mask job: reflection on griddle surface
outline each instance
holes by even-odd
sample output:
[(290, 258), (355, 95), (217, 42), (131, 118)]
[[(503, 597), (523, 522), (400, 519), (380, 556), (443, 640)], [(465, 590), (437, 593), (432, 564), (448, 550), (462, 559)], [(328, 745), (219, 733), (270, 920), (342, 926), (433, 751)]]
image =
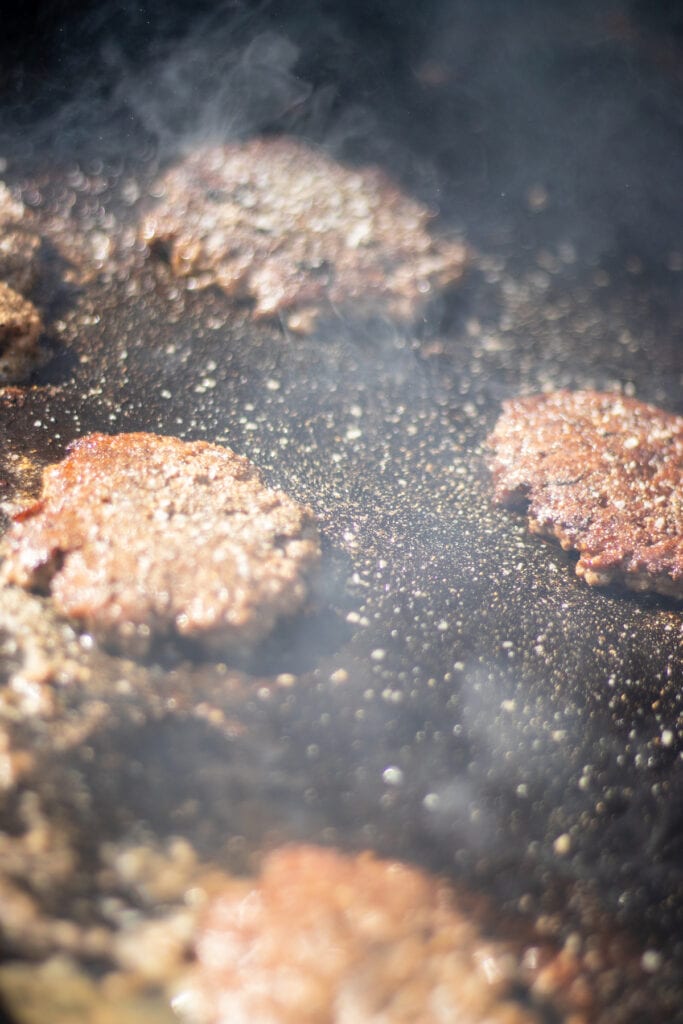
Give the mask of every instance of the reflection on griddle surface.
[[(48, 262), (36, 292), (52, 357), (22, 392), (2, 392), (4, 507), (35, 486), (36, 465), (57, 460), (71, 440), (90, 431), (146, 430), (227, 444), (257, 464), (269, 482), (315, 508), (330, 561), (317, 629), (279, 637), (258, 664), (222, 662), (179, 647), (160, 649), (144, 663), (111, 655), (55, 617), (48, 599), (9, 591), (0, 595), (2, 782), (2, 930), (5, 955), (21, 960), (0, 970), (0, 982), (19, 1020), (27, 983), (49, 1003), (68, 977), (85, 1002), (124, 1007), (132, 1019), (169, 1020), (167, 983), (191, 953), (196, 906), (209, 877), (258, 876), (263, 852), (293, 842), (373, 851), (436, 871), (484, 897), (475, 926), (512, 945), (517, 970), (538, 946), (580, 961), (580, 972), (543, 997), (561, 1020), (570, 1004), (591, 1021), (672, 1020), (683, 1004), (678, 943), (682, 916), (680, 683), (683, 676), (680, 609), (662, 598), (588, 592), (574, 577), (571, 557), (527, 538), (522, 522), (494, 511), (481, 447), (506, 397), (560, 387), (620, 390), (680, 413), (680, 260), (672, 222), (642, 243), (642, 223), (659, 224), (657, 210), (601, 202), (596, 234), (588, 235), (591, 217), (575, 218), (584, 198), (620, 195), (613, 179), (576, 180), (577, 202), (570, 196), (571, 173), (532, 131), (533, 152), (549, 159), (512, 177), (509, 198), (500, 194), (525, 137), (513, 103), (491, 105), (496, 89), (477, 64), (460, 66), (468, 87), (459, 90), (440, 75), (448, 40), (480, 38), (446, 11), (431, 64), (400, 79), (425, 117), (408, 138), (390, 139), (404, 114), (387, 117), (384, 135), (351, 133), (349, 148), (390, 164), (398, 150), (411, 152), (393, 170), (441, 206), (441, 222), (473, 244), (472, 264), (459, 289), (409, 330), (381, 317), (356, 321), (332, 313), (310, 337), (296, 337), (278, 325), (252, 323), (249, 312), (215, 291), (187, 291), (138, 247), (137, 223), (159, 164), (149, 143), (123, 161), (112, 143), (119, 120), (101, 145), (86, 131), (69, 135), (72, 150), (6, 132), (7, 178), (36, 213)], [(597, 51), (580, 18), (573, 35), (538, 21), (532, 40), (514, 20), (503, 21), (538, 76), (544, 54), (553, 72), (538, 124), (561, 108), (562, 82), (574, 82), (575, 109), (586, 109), (594, 88), (602, 111), (611, 97), (627, 113), (647, 97), (661, 117), (647, 122), (652, 151), (668, 152), (669, 127), (658, 68), (629, 51), (629, 64), (618, 63), (623, 44), (606, 33)], [(677, 151), (655, 168), (660, 198), (677, 165)], [(165, 960), (159, 953), (159, 928), (169, 937)], [(510, 43), (503, 68), (516, 68)], [(139, 139), (154, 119), (140, 117)]]

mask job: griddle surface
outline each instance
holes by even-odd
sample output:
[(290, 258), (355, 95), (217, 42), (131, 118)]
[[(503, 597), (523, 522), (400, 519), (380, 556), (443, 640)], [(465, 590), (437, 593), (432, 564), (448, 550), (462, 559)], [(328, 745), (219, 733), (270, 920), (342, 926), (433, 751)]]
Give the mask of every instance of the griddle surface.
[[(408, 858), (484, 891), (501, 911), (545, 924), (556, 938), (621, 927), (640, 949), (659, 952), (670, 978), (683, 977), (683, 708), (683, 620), (680, 606), (660, 598), (589, 588), (574, 576), (572, 556), (528, 534), (523, 517), (493, 507), (483, 445), (506, 397), (564, 387), (620, 390), (683, 414), (680, 281), (683, 261), (622, 238), (596, 250), (584, 244), (561, 200), (523, 201), (521, 188), (505, 214), (483, 196), (479, 165), (446, 171), (443, 144), (430, 155), (442, 167), (442, 229), (462, 229), (474, 248), (464, 283), (412, 329), (330, 316), (314, 338), (293, 337), (277, 323), (258, 326), (217, 291), (188, 292), (175, 285), (165, 267), (132, 254), (105, 264), (100, 276), (78, 287), (44, 286), (51, 359), (25, 390), (0, 393), (0, 425), (8, 451), (27, 457), (6, 467), (6, 496), (34, 486), (38, 467), (60, 457), (69, 441), (90, 431), (146, 430), (225, 443), (256, 462), (269, 482), (315, 508), (326, 543), (326, 568), (316, 615), (280, 636), (251, 664), (217, 666), (190, 650), (166, 651), (142, 668), (140, 695), (111, 698), (111, 714), (81, 747), (41, 747), (38, 769), (51, 779), (45, 800), (82, 845), (83, 879), (98, 858), (97, 836), (114, 842), (148, 828), (155, 836), (188, 835), (206, 859), (234, 865), (234, 837), (245, 839), (240, 854), (289, 839), (320, 841)], [(89, 237), (103, 225), (120, 240), (144, 203), (156, 167), (148, 150), (138, 162), (77, 157), (68, 167), (19, 142), (7, 169), (46, 224), (73, 204), (74, 223)], [(191, 712), (192, 687), (239, 728), (200, 721)], [(89, 698), (87, 690), (60, 699), (77, 720)], [(459, 114), (444, 99), (430, 123), (440, 127)], [(95, 695), (106, 702), (107, 669), (94, 666)], [(85, 880), (75, 885), (82, 907), (93, 897)], [(181, 709), (158, 696), (173, 691)], [(129, 201), (133, 181), (141, 199)]]

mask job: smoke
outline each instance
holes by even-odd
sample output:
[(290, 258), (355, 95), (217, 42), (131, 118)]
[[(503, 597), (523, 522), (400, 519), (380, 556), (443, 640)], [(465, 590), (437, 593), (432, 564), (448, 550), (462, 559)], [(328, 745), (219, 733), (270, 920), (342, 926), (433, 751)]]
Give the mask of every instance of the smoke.
[(14, 49), (7, 57), (14, 85), (4, 92), (0, 121), (0, 145), (17, 162), (51, 153), (61, 160), (125, 161), (144, 166), (150, 160), (168, 161), (201, 143), (216, 142), (272, 131), (294, 133), (342, 158), (386, 164), (395, 177), (412, 181), (434, 205), (438, 189), (431, 160), (409, 144), (410, 103), (401, 97), (414, 83), (407, 55), (408, 43), (419, 45), (413, 30), (426, 16), (401, 14), (401, 5), (366, 5), (305, 2), (225, 0), (218, 4), (166, 5), (151, 0), (145, 4), (83, 4), (64, 14), (62, 24), (44, 17), (24, 30), (32, 36), (23, 61)]
[(506, 225), (523, 246), (536, 231), (577, 243), (589, 258), (615, 245), (636, 255), (675, 251), (683, 224), (678, 188), (683, 172), (681, 47), (673, 12), (621, 0), (580, 1), (571, 5), (528, 0), (512, 6), (500, 0), (428, 2), (415, 11), (399, 3), (350, 3), (224, 0), (217, 5), (198, 0), (196, 5), (149, 3), (83, 4), (57, 25), (43, 14), (35, 19), (24, 63), (17, 59), (16, 31), (8, 58), (13, 84), (5, 94), (1, 122), (29, 127), (29, 145), (37, 149), (49, 144), (68, 154), (87, 143), (105, 155), (158, 151), (163, 158), (205, 139), (220, 140), (273, 129), (291, 131), (327, 145), (336, 154), (381, 162), (467, 231), (475, 242), (488, 240)]
[(681, 78), (673, 61), (663, 59), (676, 51), (680, 68), (681, 47), (674, 51), (670, 26), (651, 27), (629, 3), (543, 3), (531, 0), (516, 5), (490, 0), (474, 5), (463, 1), (439, 7), (433, 35), (418, 70), (437, 110), (430, 125), (436, 162), (448, 173), (452, 208), (463, 210), (463, 198), (472, 204), (471, 215), (464, 211), (472, 231), (481, 234), (483, 224), (495, 228), (495, 220), (516, 219), (516, 236), (523, 245), (531, 230), (520, 226), (534, 211), (537, 231), (558, 232), (581, 247), (588, 258), (616, 245), (635, 251), (659, 253), (676, 244), (681, 228), (679, 186), (683, 169)]
[[(398, 2), (248, 3), (230, 0), (218, 4), (104, 3), (72, 16), (66, 32), (51, 37), (54, 53), (49, 76), (15, 90), (14, 119), (28, 118), (31, 96), (42, 98), (27, 136), (36, 150), (47, 140), (66, 155), (85, 142), (109, 155), (121, 153), (122, 139), (133, 159), (151, 153), (166, 159), (206, 139), (219, 140), (281, 129), (327, 145), (335, 154), (377, 159), (461, 226), (472, 240), (490, 244), (503, 223), (514, 228), (506, 237), (519, 250), (531, 249), (539, 234), (556, 241), (575, 240), (589, 258), (614, 244), (661, 251), (679, 244), (681, 224), (679, 193), (683, 172), (681, 81), (657, 47), (668, 28), (644, 23), (645, 5), (584, 0), (571, 5), (530, 0), (512, 6), (502, 0), (433, 0), (415, 11)], [(366, 339), (354, 334), (361, 362), (366, 341), (368, 370), (376, 366), (377, 386), (403, 388), (415, 376), (416, 360), (388, 325)], [(519, 377), (519, 349), (510, 358)], [(529, 327), (520, 318), (515, 325), (518, 334)], [(326, 370), (331, 379), (340, 372), (334, 364)]]
[(87, 147), (102, 157), (157, 155), (166, 160), (205, 140), (219, 141), (272, 130), (291, 132), (325, 146), (336, 156), (380, 163), (481, 247), (492, 247), (503, 235), (524, 249), (540, 236), (544, 242), (572, 243), (589, 262), (608, 250), (622, 251), (626, 257), (667, 261), (678, 251), (683, 221), (678, 191), (683, 172), (681, 42), (672, 31), (672, 19), (625, 0), (567, 5), (530, 0), (512, 6), (500, 0), (429, 2), (414, 11), (401, 4), (223, 0), (220, 4), (162, 5), (151, 1), (145, 5), (104, 3), (73, 12), (59, 32), (54, 25), (33, 60), (48, 67), (41, 75), (19, 64), (0, 117), (10, 133), (20, 121), (27, 146), (72, 155)]
[[(285, 127), (310, 99), (313, 90), (311, 85), (293, 72), (299, 56), (299, 48), (284, 36), (268, 31), (258, 33), (243, 47), (231, 45), (220, 20), (218, 31), (212, 32), (214, 18), (210, 19), (178, 45), (164, 47), (144, 69), (126, 66), (115, 91), (116, 100), (134, 111), (142, 125), (162, 146), (179, 141), (187, 147), (209, 138), (227, 139), (274, 126)], [(112, 52), (109, 57), (114, 65), (121, 55)]]

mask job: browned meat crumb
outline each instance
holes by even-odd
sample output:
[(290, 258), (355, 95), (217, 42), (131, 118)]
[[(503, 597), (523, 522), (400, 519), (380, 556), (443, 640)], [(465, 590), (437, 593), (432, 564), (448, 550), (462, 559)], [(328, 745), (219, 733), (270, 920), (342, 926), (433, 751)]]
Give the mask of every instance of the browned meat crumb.
[[(0, 835), (0, 934), (26, 961), (0, 967), (0, 992), (21, 1024), (61, 1020), (55, 1009), (64, 1007), (64, 1020), (125, 1021), (130, 1000), (131, 1020), (169, 1020), (170, 1007), (187, 1024), (220, 1024), (251, 1020), (263, 1024), (513, 1024), (624, 1024), (633, 1020), (669, 1021), (678, 1005), (668, 972), (648, 973), (634, 944), (611, 923), (584, 943), (573, 933), (562, 946), (539, 936), (522, 920), (492, 921), (490, 905), (406, 863), (377, 859), (371, 852), (353, 856), (313, 846), (280, 847), (266, 857), (258, 877), (239, 877), (199, 858), (191, 844), (182, 837), (146, 838), (144, 843), (106, 839), (100, 846), (101, 871), (85, 869), (66, 824), (47, 815), (37, 792), (27, 792), (20, 800), (17, 834)], [(105, 921), (56, 916), (49, 894), (79, 891), (78, 872), (86, 870), (98, 893), (98, 906), (108, 908)], [(106, 970), (91, 974), (87, 964), (95, 958)], [(493, 923), (499, 938), (487, 938), (485, 920)]]
[(496, 501), (511, 507), (528, 508), (529, 526), (533, 532), (557, 538), (565, 549), (576, 549), (580, 555), (575, 572), (593, 586), (619, 582), (636, 591), (650, 590), (665, 595), (683, 598), (683, 418), (633, 399), (596, 391), (558, 392), (508, 401), (489, 441), (494, 453), (491, 462)]
[(29, 374), (39, 360), (38, 340), (43, 328), (39, 313), (33, 304), (4, 283), (0, 282), (0, 383), (15, 382), (22, 380)]
[(170, 1006), (165, 1006), (159, 997), (135, 989), (120, 991), (121, 986), (111, 985), (109, 991), (105, 983), (99, 982), (71, 957), (61, 955), (53, 957), (38, 965), (32, 962), (10, 961), (0, 966), (0, 991), (14, 1024), (73, 1024), (77, 1021), (90, 1024), (179, 1024)]
[(22, 294), (28, 294), (36, 283), (38, 268), (38, 259), (41, 242), (39, 235), (32, 229), (29, 215), (23, 205), (15, 199), (4, 184), (0, 182), (0, 280)]
[(370, 853), (350, 857), (332, 850), (305, 846), (278, 849), (266, 858), (258, 881), (235, 881), (209, 903), (196, 939), (197, 970), (176, 1001), (191, 1020), (209, 1024), (228, 1024), (251, 1020), (271, 1024), (407, 1024), (530, 1024), (540, 1019), (535, 1011), (514, 1002), (515, 964), (504, 944), (485, 940), (467, 913), (459, 910), (447, 885), (404, 863), (377, 859)]
[(436, 238), (427, 231), (431, 212), (422, 204), (406, 196), (377, 168), (354, 169), (341, 165), (316, 149), (283, 137), (198, 149), (162, 177), (156, 187), (162, 197), (143, 223), (143, 236), (154, 250), (167, 252), (174, 272), (201, 287), (216, 284), (229, 295), (252, 302), (256, 320), (284, 314), (292, 331), (311, 331), (318, 312), (324, 307), (383, 312), (403, 320), (412, 320), (435, 290), (442, 289), (461, 277), (465, 252), (460, 244)]
[(239, 651), (253, 649), (273, 628), (279, 618), (297, 613), (307, 601), (310, 576), (319, 561), (320, 547), (313, 514), (283, 493), (265, 488), (254, 465), (229, 449), (203, 442), (186, 442), (152, 434), (92, 435), (72, 443), (64, 460), (44, 470), (41, 499), (16, 517), (5, 539), (4, 580), (33, 590), (50, 592), (57, 611), (92, 631), (129, 646), (157, 634), (175, 633)]

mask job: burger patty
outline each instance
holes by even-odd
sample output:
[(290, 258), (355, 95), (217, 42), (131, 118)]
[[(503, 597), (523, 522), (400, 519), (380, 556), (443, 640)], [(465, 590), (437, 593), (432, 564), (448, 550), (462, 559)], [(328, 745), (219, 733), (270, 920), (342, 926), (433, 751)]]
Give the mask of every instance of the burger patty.
[(38, 592), (50, 592), (57, 612), (125, 647), (143, 645), (153, 635), (174, 633), (224, 648), (250, 651), (270, 632), (278, 619), (298, 612), (307, 601), (310, 577), (320, 558), (319, 538), (312, 512), (283, 493), (266, 488), (250, 461), (221, 446), (143, 433), (112, 435), (92, 434), (72, 443), (63, 462), (45, 468), (41, 498), (16, 517), (5, 538), (4, 580)]
[(0, 280), (0, 384), (20, 381), (26, 377), (34, 367), (39, 358), (38, 340), (43, 328), (40, 316), (34, 305)]
[(253, 318), (260, 319), (284, 314), (291, 329), (305, 332), (313, 328), (318, 311), (324, 306), (384, 313), (403, 320), (412, 320), (433, 293), (460, 278), (465, 255), (461, 244), (436, 238), (427, 231), (431, 213), (424, 205), (406, 196), (377, 168), (350, 169), (336, 162), (317, 149), (283, 137), (199, 149), (161, 177), (155, 190), (161, 193), (160, 201), (143, 223), (143, 236), (153, 251), (167, 253), (173, 271), (198, 286), (217, 285), (230, 295), (253, 303)]
[(542, 1019), (533, 1009), (515, 1003), (516, 963), (504, 944), (485, 941), (471, 916), (459, 909), (448, 886), (401, 862), (379, 860), (369, 853), (351, 856), (323, 848), (296, 846), (274, 850), (265, 860), (258, 880), (237, 880), (210, 900), (199, 927), (196, 942), (197, 969), (177, 1001), (193, 1020), (206, 1024), (226, 1024), (250, 1020), (275, 1024), (417, 1024), (453, 1023), (532, 1024)]
[(0, 181), (0, 280), (22, 294), (28, 294), (35, 285), (38, 274), (38, 260), (41, 243), (39, 235), (31, 229), (28, 213), (23, 205), (14, 198), (6, 186)]
[(683, 598), (683, 418), (636, 400), (595, 391), (559, 392), (508, 401), (489, 439), (495, 501), (513, 508), (527, 508), (531, 532), (557, 538), (564, 549), (579, 551), (576, 573), (592, 586), (619, 582), (636, 591), (650, 590), (665, 595)]

